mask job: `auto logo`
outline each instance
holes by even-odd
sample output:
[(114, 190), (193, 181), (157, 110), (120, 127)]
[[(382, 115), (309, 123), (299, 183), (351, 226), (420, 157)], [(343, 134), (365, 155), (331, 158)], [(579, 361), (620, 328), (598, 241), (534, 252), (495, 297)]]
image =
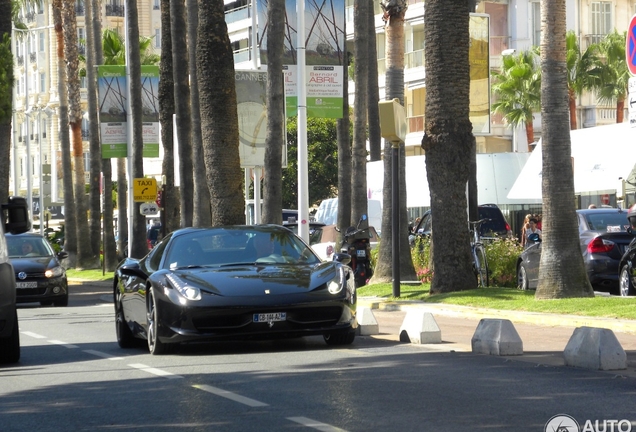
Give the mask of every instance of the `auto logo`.
[(26, 272), (19, 272), (17, 276), (18, 276), (19, 279), (23, 280), (27, 278), (27, 276)]

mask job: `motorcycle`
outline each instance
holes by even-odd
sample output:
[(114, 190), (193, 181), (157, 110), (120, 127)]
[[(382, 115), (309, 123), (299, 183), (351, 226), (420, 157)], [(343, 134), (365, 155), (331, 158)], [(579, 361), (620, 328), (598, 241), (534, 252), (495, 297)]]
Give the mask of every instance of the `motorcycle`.
[(356, 287), (360, 287), (366, 285), (367, 281), (372, 277), (373, 273), (371, 266), (370, 255), (371, 251), (369, 227), (367, 214), (361, 217), (356, 227), (352, 226), (346, 229), (342, 246), (340, 251), (351, 256), (350, 266), (354, 272), (355, 282)]

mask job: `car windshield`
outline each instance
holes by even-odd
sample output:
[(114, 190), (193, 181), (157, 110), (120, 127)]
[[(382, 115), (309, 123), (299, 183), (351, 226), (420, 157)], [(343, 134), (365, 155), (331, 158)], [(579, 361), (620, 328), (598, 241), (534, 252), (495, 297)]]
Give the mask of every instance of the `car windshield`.
[(629, 223), (627, 219), (626, 213), (620, 212), (596, 212), (589, 213), (585, 216), (590, 230), (606, 232), (618, 232), (620, 231), (625, 232), (629, 226)]
[(9, 256), (10, 258), (31, 257), (41, 257), (54, 255), (54, 252), (47, 240), (42, 237), (34, 236), (6, 236)]
[(166, 251), (167, 256), (166, 265), (170, 268), (193, 266), (226, 266), (251, 263), (313, 264), (321, 262), (319, 258), (296, 236), (287, 229), (272, 229), (268, 227), (225, 227), (223, 228), (201, 230), (173, 237)]

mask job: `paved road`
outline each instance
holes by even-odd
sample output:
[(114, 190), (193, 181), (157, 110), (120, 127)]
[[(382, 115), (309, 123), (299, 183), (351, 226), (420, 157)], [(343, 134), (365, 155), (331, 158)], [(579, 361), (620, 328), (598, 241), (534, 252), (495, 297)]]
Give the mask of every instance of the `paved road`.
[[(625, 419), (636, 430), (633, 405), (634, 378), (626, 375), (632, 371), (610, 373), (564, 367), (556, 362), (573, 328), (516, 323), (527, 353), (511, 358), (471, 354), (470, 341), (479, 319), (474, 310), (464, 309), (462, 315), (455, 309), (438, 307), (434, 316), (442, 331), (443, 343), (423, 345), (400, 343), (398, 332), (407, 310), (376, 310), (381, 334), (357, 338), (352, 347), (328, 348), (319, 336), (273, 343), (234, 342), (188, 346), (175, 356), (151, 356), (143, 349), (121, 350), (115, 342), (111, 290), (109, 284), (72, 285), (69, 308), (42, 308), (25, 304), (19, 310), (24, 359), (16, 366), (0, 368), (0, 432), (79, 430), (85, 431), (106, 430), (135, 431), (178, 430), (183, 431), (235, 430), (412, 431), (472, 432), (482, 430), (542, 431), (551, 416), (566, 412), (582, 422), (588, 419)], [(634, 335), (616, 333), (625, 345)]]

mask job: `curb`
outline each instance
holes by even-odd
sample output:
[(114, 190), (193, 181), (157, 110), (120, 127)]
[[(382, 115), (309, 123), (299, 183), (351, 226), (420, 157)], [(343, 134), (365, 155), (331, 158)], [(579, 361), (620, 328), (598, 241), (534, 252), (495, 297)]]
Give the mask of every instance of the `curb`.
[(384, 301), (379, 298), (358, 298), (358, 306), (389, 312), (394, 311), (407, 311), (411, 309), (417, 309), (444, 316), (467, 318), (504, 318), (513, 321), (534, 324), (541, 326), (552, 327), (558, 326), (567, 327), (587, 327), (606, 328), (618, 332), (636, 334), (636, 320), (621, 319), (585, 316), (502, 310), (443, 304), (426, 303), (417, 301), (398, 301), (394, 302)]

